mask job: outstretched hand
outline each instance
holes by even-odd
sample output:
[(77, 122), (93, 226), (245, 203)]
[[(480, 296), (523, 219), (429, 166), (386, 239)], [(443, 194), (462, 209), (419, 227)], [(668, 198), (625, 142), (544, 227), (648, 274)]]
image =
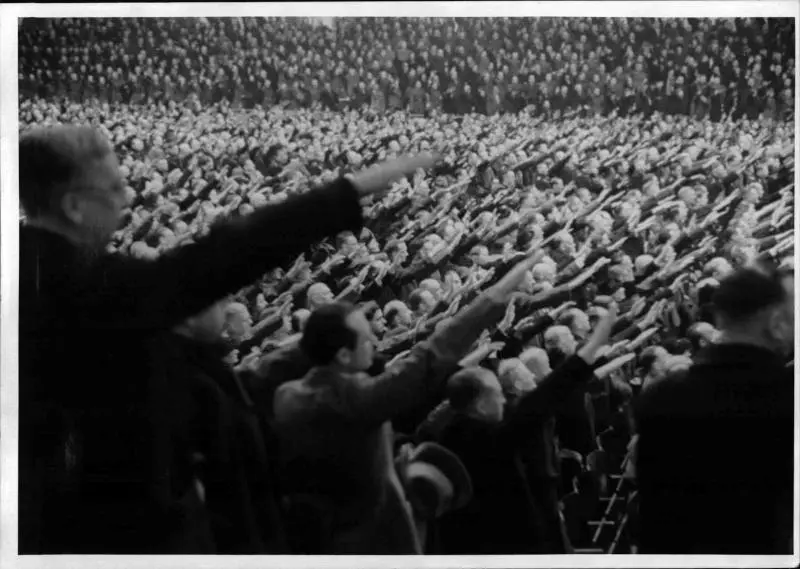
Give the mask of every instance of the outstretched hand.
[(504, 304), (510, 301), (513, 295), (524, 281), (526, 273), (534, 267), (545, 255), (544, 251), (540, 250), (531, 255), (526, 259), (520, 262), (516, 265), (494, 285), (488, 289), (487, 294), (497, 302)]
[(588, 364), (592, 365), (598, 357), (597, 355), (600, 348), (608, 343), (613, 328), (617, 318), (617, 306), (613, 303), (609, 308), (607, 312), (595, 327), (591, 336), (584, 346), (576, 354)]
[(373, 166), (348, 176), (350, 180), (362, 198), (373, 194), (379, 196), (384, 192), (389, 190), (392, 183), (402, 178), (414, 174), (418, 169), (427, 170), (434, 166), (441, 158), (435, 154), (421, 154), (414, 156), (407, 156)]

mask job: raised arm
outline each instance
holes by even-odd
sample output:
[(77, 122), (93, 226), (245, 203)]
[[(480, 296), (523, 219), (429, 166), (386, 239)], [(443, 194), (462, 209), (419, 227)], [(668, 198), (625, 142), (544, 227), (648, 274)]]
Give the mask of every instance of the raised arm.
[(423, 400), (431, 405), (436, 403), (435, 395), (440, 394), (445, 381), (457, 368), (459, 362), (478, 338), (484, 329), (493, 325), (502, 318), (506, 304), (512, 293), (522, 282), (525, 273), (543, 256), (540, 252), (510, 270), (506, 276), (480, 296), (428, 339), (414, 348), (407, 358), (399, 361), (377, 378), (358, 379), (349, 383), (344, 396), (345, 405), (350, 409), (350, 415), (371, 423), (381, 423), (418, 406)]
[(92, 311), (102, 326), (147, 331), (169, 328), (255, 280), (268, 270), (291, 261), (316, 241), (346, 230), (358, 231), (363, 222), (359, 199), (383, 189), (392, 181), (421, 167), (426, 168), (434, 163), (432, 157), (422, 156), (417, 158), (407, 158), (370, 168), (352, 177), (288, 200), (278, 205), (263, 208), (243, 219), (220, 224), (196, 242), (165, 254), (154, 261), (141, 261), (129, 258), (111, 257), (97, 269), (102, 273), (95, 281), (104, 283), (104, 287), (93, 294)]
[(532, 391), (525, 394), (510, 417), (506, 427), (510, 435), (523, 436), (528, 432), (531, 425), (551, 415), (570, 394), (590, 381), (593, 376), (593, 366), (599, 349), (608, 342), (609, 335), (616, 318), (616, 306), (612, 305), (603, 320), (599, 323), (591, 337), (581, 349), (550, 374)]

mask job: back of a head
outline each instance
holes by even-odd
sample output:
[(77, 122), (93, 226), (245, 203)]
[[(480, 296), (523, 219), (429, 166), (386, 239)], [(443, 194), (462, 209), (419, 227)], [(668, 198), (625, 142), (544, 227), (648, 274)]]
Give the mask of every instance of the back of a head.
[(734, 271), (722, 279), (712, 298), (714, 312), (717, 319), (717, 328), (723, 332), (732, 327), (736, 327), (746, 324), (766, 310), (787, 307), (787, 303), (793, 303), (793, 275), (791, 271), (779, 270), (766, 264), (756, 264)]
[(491, 372), (479, 367), (471, 367), (459, 371), (455, 374), (447, 381), (446, 390), (446, 397), (453, 411), (462, 412), (471, 408), (483, 392), (486, 378)]
[(344, 347), (354, 348), (356, 340), (356, 334), (347, 324), (347, 319), (357, 308), (352, 304), (341, 302), (335, 302), (321, 307), (312, 312), (305, 324), (300, 344), (301, 349), (315, 366), (323, 366), (331, 364), (339, 350)]
[(668, 353), (662, 346), (651, 346), (643, 350), (638, 359), (638, 365), (644, 375), (651, 374), (655, 364), (659, 361), (669, 356)]
[(571, 330), (567, 327), (561, 324), (552, 326), (546, 330), (544, 336), (545, 340), (552, 339), (556, 338), (562, 335), (567, 334), (571, 335)]
[(88, 167), (113, 153), (113, 148), (104, 136), (90, 127), (78, 126), (58, 126), (49, 128), (40, 128), (24, 133), (19, 139), (19, 195), (21, 204), (29, 218), (33, 219), (43, 216), (60, 215), (60, 202), (66, 193), (78, 189)]
[(425, 290), (432, 293), (437, 293), (441, 288), (440, 283), (434, 279), (424, 279), (420, 284), (420, 289)]
[(400, 313), (406, 306), (402, 301), (394, 300), (387, 303), (384, 307), (384, 316), (389, 326), (394, 326), (398, 317)]
[(568, 328), (573, 331), (577, 320), (584, 314), (580, 309), (576, 308), (571, 308), (564, 312), (558, 319), (557, 324)]
[(497, 373), (498, 379), (503, 390), (507, 394), (515, 396), (519, 395), (534, 388), (536, 386), (534, 375), (519, 358), (510, 358), (499, 362)]
[(423, 297), (424, 289), (418, 288), (411, 293), (408, 298), (407, 304), (410, 309), (415, 312), (419, 310), (423, 301)]
[(537, 347), (531, 347), (522, 352), (520, 359), (525, 366), (533, 373), (536, 380), (538, 381), (544, 378), (551, 371), (550, 367), (549, 358), (546, 351), (544, 349)]
[(235, 316), (244, 317), (248, 316), (249, 312), (247, 308), (244, 304), (237, 302), (230, 302), (225, 308), (225, 316), (227, 320)]

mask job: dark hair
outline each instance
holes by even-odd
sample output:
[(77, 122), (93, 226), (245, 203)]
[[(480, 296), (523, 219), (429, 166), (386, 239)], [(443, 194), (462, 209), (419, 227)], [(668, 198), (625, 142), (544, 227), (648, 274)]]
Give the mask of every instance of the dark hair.
[(739, 269), (723, 278), (713, 296), (712, 301), (715, 315), (731, 322), (740, 322), (754, 315), (761, 310), (768, 307), (777, 305), (785, 301), (787, 296), (783, 281), (786, 277), (793, 277), (793, 271), (786, 269), (779, 269), (765, 263)]
[(574, 324), (577, 317), (577, 310), (568, 310), (561, 315), (558, 319), (557, 324), (565, 326), (571, 330)]
[(380, 307), (376, 301), (369, 301), (361, 305), (361, 309), (367, 319), (371, 321), (375, 314), (380, 308)]
[(653, 365), (658, 358), (657, 347), (651, 346), (642, 351), (642, 352), (638, 359), (638, 365), (640, 369), (644, 375), (648, 374), (651, 370)]
[(320, 307), (309, 316), (300, 343), (300, 347), (314, 365), (320, 366), (331, 363), (339, 350), (343, 348), (355, 349), (357, 336), (355, 332), (347, 326), (346, 321), (347, 317), (358, 309), (351, 303), (337, 302)]
[(412, 311), (417, 311), (420, 307), (422, 303), (422, 295), (424, 291), (421, 289), (416, 289), (410, 294), (408, 298), (407, 305)]
[(462, 411), (468, 409), (480, 395), (484, 388), (481, 379), (485, 371), (481, 369), (471, 368), (460, 370), (447, 381), (446, 388), (446, 395), (451, 407), (456, 411)]
[(403, 242), (398, 240), (394, 240), (387, 244), (385, 248), (385, 251), (390, 257), (398, 251), (400, 250), (400, 247)]
[(89, 127), (61, 126), (57, 127), (36, 129), (22, 135), (19, 141), (19, 193), (20, 201), (28, 217), (35, 218), (43, 214), (56, 213), (61, 198), (72, 189), (72, 185), (83, 175), (87, 166), (113, 153), (113, 149), (107, 139), (97, 131)]
[(398, 317), (400, 310), (398, 307), (393, 306), (384, 312), (384, 317), (389, 327), (394, 327), (397, 316)]
[(697, 297), (698, 295), (698, 304), (702, 306), (706, 305), (711, 303), (714, 296), (718, 288), (717, 284), (708, 283), (698, 290)]
[(680, 355), (693, 350), (693, 343), (689, 339), (683, 338), (677, 338), (666, 342), (664, 344), (665, 349), (672, 355)]

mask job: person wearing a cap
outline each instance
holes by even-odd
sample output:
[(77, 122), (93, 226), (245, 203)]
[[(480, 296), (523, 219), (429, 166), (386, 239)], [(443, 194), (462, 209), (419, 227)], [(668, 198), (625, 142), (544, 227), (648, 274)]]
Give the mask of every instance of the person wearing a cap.
[[(274, 404), (275, 424), (285, 456), (287, 488), (292, 502), (314, 503), (316, 513), (305, 521), (320, 539), (313, 548), (319, 553), (360, 554), (422, 554), (422, 544), (413, 522), (413, 516), (394, 467), (390, 419), (419, 406), (431, 408), (441, 399), (445, 381), (484, 329), (500, 320), (505, 305), (536, 257), (524, 261), (405, 357), (377, 377), (371, 378), (364, 373), (373, 363), (375, 339), (370, 323), (359, 309), (346, 303), (332, 303), (313, 312), (303, 333), (300, 346), (315, 366), (303, 379), (284, 384), (277, 391)], [(320, 528), (319, 521), (329, 520)]]
[(695, 354), (693, 365), (643, 391), (637, 406), (636, 420), (639, 434), (637, 465), (640, 503), (640, 547), (641, 553), (743, 555), (790, 554), (796, 529), (793, 523), (793, 371), (785, 365), (794, 348), (794, 278), (792, 273), (761, 265), (738, 269), (723, 278), (712, 298), (718, 332), (713, 342)]
[[(20, 230), (20, 551), (30, 553), (121, 553), (168, 552), (173, 532), (179, 530), (165, 513), (178, 505), (147, 490), (161, 483), (160, 471), (149, 448), (157, 443), (144, 418), (168, 412), (163, 401), (150, 399), (145, 345), (160, 331), (167, 330), (203, 308), (255, 280), (268, 269), (285, 262), (321, 238), (363, 225), (359, 199), (387, 187), (393, 180), (434, 163), (429, 157), (410, 158), (377, 166), (272, 208), (264, 208), (235, 224), (222, 224), (194, 242), (150, 261), (103, 253), (120, 221), (125, 195), (116, 157), (108, 141), (91, 128), (67, 126), (32, 130), (20, 138), (20, 198), (28, 218)], [(81, 440), (81, 485), (75, 486), (53, 476), (60, 470), (44, 465), (71, 436)], [(58, 410), (64, 421), (64, 429), (55, 432), (41, 422), (46, 408)], [(89, 359), (81, 357), (86, 345), (94, 345), (103, 356)], [(56, 377), (71, 376), (68, 390)]]

